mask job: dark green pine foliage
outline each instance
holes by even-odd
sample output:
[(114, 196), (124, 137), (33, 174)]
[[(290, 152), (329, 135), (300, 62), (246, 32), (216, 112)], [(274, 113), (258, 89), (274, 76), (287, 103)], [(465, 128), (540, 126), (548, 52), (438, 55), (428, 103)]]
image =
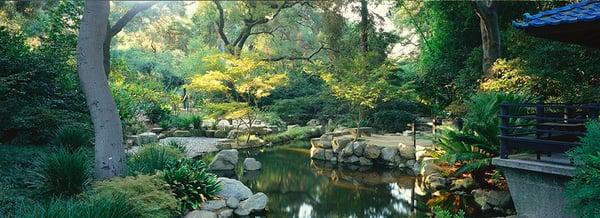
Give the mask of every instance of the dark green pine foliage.
[(582, 138), (581, 145), (568, 153), (574, 164), (576, 169), (574, 177), (567, 185), (565, 193), (569, 208), (580, 217), (600, 217), (600, 122), (594, 121), (586, 124), (588, 133)]

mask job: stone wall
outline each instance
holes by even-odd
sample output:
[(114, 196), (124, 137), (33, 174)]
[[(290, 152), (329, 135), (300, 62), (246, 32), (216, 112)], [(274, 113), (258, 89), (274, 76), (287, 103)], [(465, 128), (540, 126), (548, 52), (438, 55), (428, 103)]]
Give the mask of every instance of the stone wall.
[(364, 166), (379, 165), (383, 165), (395, 168), (408, 168), (412, 169), (415, 163), (415, 149), (411, 146), (404, 145), (400, 143), (398, 146), (382, 146), (368, 143), (363, 140), (354, 141), (352, 136), (347, 133), (337, 132), (327, 133), (318, 138), (311, 139), (311, 146), (310, 155), (312, 159), (322, 160), (337, 164), (348, 164)]

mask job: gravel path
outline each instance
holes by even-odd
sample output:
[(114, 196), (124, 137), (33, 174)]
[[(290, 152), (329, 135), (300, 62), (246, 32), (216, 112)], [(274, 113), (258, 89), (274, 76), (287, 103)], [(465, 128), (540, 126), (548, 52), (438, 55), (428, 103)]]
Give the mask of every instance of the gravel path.
[(168, 138), (161, 139), (159, 143), (165, 144), (170, 141), (173, 140), (183, 144), (188, 148), (188, 157), (194, 157), (200, 155), (204, 153), (219, 151), (216, 146), (218, 138), (196, 137), (166, 137)]

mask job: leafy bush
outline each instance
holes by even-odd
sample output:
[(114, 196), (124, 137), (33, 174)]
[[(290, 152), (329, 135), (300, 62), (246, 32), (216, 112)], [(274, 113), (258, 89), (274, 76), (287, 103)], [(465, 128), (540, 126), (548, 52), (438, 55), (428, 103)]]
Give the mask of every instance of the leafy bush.
[(410, 113), (405, 111), (393, 110), (385, 110), (383, 111), (379, 111), (373, 114), (374, 119), (373, 126), (378, 129), (390, 132), (403, 132), (406, 128), (407, 124), (412, 122), (416, 117)]
[(70, 124), (72, 125), (61, 126), (56, 132), (54, 138), (54, 145), (66, 148), (68, 151), (73, 152), (81, 148), (91, 146), (92, 144), (93, 133), (91, 129), (88, 125), (84, 124)]
[[(473, 178), (479, 182), (483, 181), (482, 175), (486, 168), (490, 166), (492, 157), (497, 156), (499, 152), (499, 141), (498, 137), (499, 131), (498, 127), (499, 123), (498, 112), (499, 114), (499, 106), (502, 102), (519, 103), (528, 103), (533, 101), (530, 97), (522, 95), (491, 92), (486, 93), (481, 93), (472, 97), (468, 104), (468, 111), (465, 117), (464, 126), (463, 130), (459, 130), (449, 127), (441, 130), (443, 131), (438, 144), (444, 153), (441, 159), (450, 164), (454, 164), (459, 163), (460, 167), (455, 172), (456, 175), (472, 172), (474, 173)], [(518, 120), (512, 122), (519, 122)]]
[(193, 129), (201, 129), (202, 125), (203, 118), (201, 115), (197, 114), (181, 114), (177, 115), (172, 115), (168, 118), (160, 123), (161, 127), (165, 128), (169, 128), (173, 127), (179, 129), (190, 129), (190, 127), (193, 127)]
[(321, 134), (320, 131), (312, 127), (295, 127), (297, 128), (292, 128), (284, 132), (268, 135), (264, 137), (264, 141), (268, 143), (273, 143), (275, 144), (282, 143), (295, 140), (299, 140), (306, 139), (319, 136)]
[(105, 196), (108, 195), (113, 194), (125, 196), (140, 214), (140, 217), (173, 217), (173, 211), (177, 210), (178, 201), (168, 187), (165, 181), (160, 178), (160, 175), (139, 175), (137, 176), (130, 176), (123, 178), (115, 178), (107, 181), (103, 181), (93, 184), (93, 190), (95, 195)]
[(87, 218), (91, 217), (100, 218), (127, 218), (140, 217), (141, 214), (137, 211), (135, 205), (122, 195), (117, 195), (108, 194), (104, 195), (97, 195), (78, 201), (71, 199), (64, 200), (60, 199), (54, 199), (47, 205), (37, 205), (32, 208), (28, 205), (23, 207), (27, 209), (22, 209), (18, 217), (31, 218)]
[(600, 183), (597, 181), (600, 181), (600, 156), (600, 123), (596, 121), (586, 123), (587, 133), (581, 140), (581, 146), (575, 148), (567, 153), (574, 163), (575, 169), (575, 174), (570, 182), (566, 186), (565, 194), (568, 206), (572, 211), (580, 217), (600, 217)]
[(465, 216), (465, 215), (464, 211), (460, 210), (456, 213), (453, 213), (447, 210), (442, 209), (440, 206), (435, 206), (432, 211), (434, 213), (434, 217), (439, 218), (464, 218)]
[(222, 188), (215, 175), (208, 172), (207, 166), (203, 161), (195, 160), (181, 159), (168, 165), (164, 172), (164, 179), (176, 196), (181, 202), (182, 207), (189, 209), (197, 209), (202, 202), (213, 199)]
[(144, 146), (135, 154), (128, 158), (128, 165), (130, 173), (137, 172), (147, 174), (151, 174), (158, 170), (162, 170), (165, 169), (168, 163), (184, 157), (184, 153), (177, 149), (169, 146), (164, 146), (157, 144), (150, 144)]
[(90, 181), (92, 176), (91, 162), (89, 156), (82, 148), (71, 152), (65, 149), (59, 149), (55, 152), (49, 154), (38, 161), (38, 170), (37, 174), (40, 179), (39, 183), (37, 185), (47, 193), (57, 195), (75, 195), (81, 193)]

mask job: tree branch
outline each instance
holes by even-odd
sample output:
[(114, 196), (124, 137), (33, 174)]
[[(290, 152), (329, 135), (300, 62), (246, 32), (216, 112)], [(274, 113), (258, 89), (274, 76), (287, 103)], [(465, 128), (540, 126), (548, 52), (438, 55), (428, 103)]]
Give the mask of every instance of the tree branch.
[(335, 51), (334, 49), (328, 48), (321, 44), (321, 46), (314, 52), (308, 56), (306, 57), (301, 57), (283, 56), (271, 58), (266, 58), (261, 60), (264, 61), (273, 61), (292, 60), (303, 60), (311, 62), (313, 61), (311, 60), (315, 55), (319, 53), (323, 50), (330, 50)]
[(135, 5), (113, 25), (110, 29), (110, 34), (108, 34), (112, 37), (119, 33), (124, 27), (127, 23), (131, 21), (137, 14), (151, 7), (157, 3), (159, 2), (147, 2), (145, 3), (139, 3)]
[(213, 2), (214, 2), (218, 10), (219, 14), (219, 19), (217, 23), (218, 28), (218, 32), (221, 38), (226, 46), (229, 46), (230, 43), (224, 31), (224, 11), (222, 6), (218, 0), (214, 0)]
[(249, 35), (267, 34), (272, 35), (270, 36), (275, 36), (272, 34), (280, 28), (280, 26), (278, 26), (273, 29), (269, 31), (263, 31), (251, 32)]

